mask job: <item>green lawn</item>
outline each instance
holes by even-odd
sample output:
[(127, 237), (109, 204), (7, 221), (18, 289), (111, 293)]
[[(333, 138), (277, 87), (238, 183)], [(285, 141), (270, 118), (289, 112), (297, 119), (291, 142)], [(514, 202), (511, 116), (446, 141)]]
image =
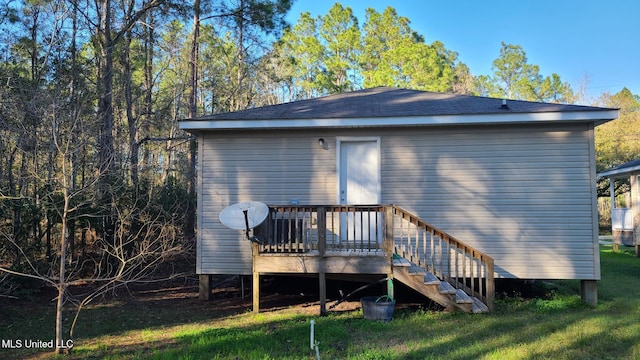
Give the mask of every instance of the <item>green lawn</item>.
[[(147, 302), (110, 303), (89, 308), (82, 315), (78, 326), (72, 358), (121, 359), (315, 359), (315, 354), (309, 347), (310, 320), (314, 320), (321, 359), (636, 359), (640, 358), (640, 258), (635, 258), (629, 249), (613, 254), (610, 246), (602, 246), (601, 251), (602, 280), (599, 284), (599, 305), (595, 309), (580, 303), (578, 281), (558, 281), (545, 284), (552, 296), (542, 299), (526, 299), (516, 296), (498, 299), (494, 313), (475, 315), (409, 310), (397, 310), (392, 321), (388, 323), (364, 320), (360, 310), (330, 313), (327, 317), (316, 317), (317, 306), (288, 308), (256, 314), (245, 311), (235, 315), (222, 315), (214, 306), (182, 306), (178, 299), (175, 307), (164, 301), (160, 307)], [(52, 305), (41, 310), (27, 307), (5, 308), (0, 313), (0, 339), (49, 339), (53, 337)], [(1, 349), (0, 358), (52, 357), (41, 351)]]

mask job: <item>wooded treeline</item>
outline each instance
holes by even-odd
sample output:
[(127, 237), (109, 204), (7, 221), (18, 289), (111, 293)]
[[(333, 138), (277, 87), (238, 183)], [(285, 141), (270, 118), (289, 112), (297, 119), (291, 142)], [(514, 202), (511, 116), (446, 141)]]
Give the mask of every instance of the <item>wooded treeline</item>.
[[(153, 240), (162, 239), (144, 262), (170, 248), (174, 254), (192, 246), (195, 221), (195, 140), (178, 129), (178, 120), (205, 114), (231, 111), (375, 86), (393, 86), (435, 91), (550, 102), (586, 103), (584, 83), (575, 90), (557, 74), (542, 75), (538, 66), (528, 62), (525, 51), (518, 44), (497, 44), (492, 74), (475, 75), (458, 58), (458, 54), (437, 40), (431, 41), (411, 28), (410, 20), (389, 7), (380, 12), (369, 8), (362, 23), (349, 8), (336, 3), (327, 14), (315, 18), (306, 12), (288, 27), (283, 20), (291, 5), (291, 0), (219, 0), (210, 2), (171, 0), (84, 1), (80, 0), (0, 0), (0, 206), (0, 263), (13, 270), (55, 277), (61, 262), (86, 270), (87, 256), (99, 257), (91, 271), (115, 272), (117, 259), (133, 257)], [(625, 89), (616, 95), (604, 94), (592, 104), (622, 108), (621, 119), (597, 129), (598, 168), (603, 169), (640, 156), (638, 107), (639, 97)]]

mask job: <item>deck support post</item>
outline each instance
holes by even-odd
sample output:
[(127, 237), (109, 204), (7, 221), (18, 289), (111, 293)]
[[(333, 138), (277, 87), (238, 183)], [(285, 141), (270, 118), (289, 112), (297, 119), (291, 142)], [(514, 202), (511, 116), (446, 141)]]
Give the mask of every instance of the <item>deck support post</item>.
[(199, 299), (205, 301), (206, 301), (210, 300), (211, 296), (211, 279), (210, 275), (206, 274), (200, 274), (199, 277)]
[(319, 275), (319, 286), (320, 308), (320, 316), (326, 316), (327, 314), (326, 301), (326, 275), (324, 272), (320, 272)]
[(493, 312), (495, 303), (495, 281), (494, 277), (495, 271), (493, 258), (487, 261), (487, 259), (482, 259), (486, 264), (485, 274), (486, 280), (486, 304), (490, 312)]
[(259, 313), (260, 310), (259, 305), (260, 285), (259, 272), (256, 266), (256, 259), (258, 255), (259, 248), (257, 243), (252, 242), (252, 273), (253, 277), (252, 282), (252, 289), (253, 293), (252, 297), (253, 305), (253, 313)]
[(383, 239), (383, 250), (385, 254), (389, 259), (389, 268), (390, 270), (387, 274), (388, 281), (387, 282), (387, 295), (392, 298), (395, 298), (393, 283), (394, 276), (393, 271), (394, 240), (394, 236), (393, 232), (394, 228), (394, 216), (392, 204), (384, 206), (383, 219), (384, 228)]
[(393, 206), (391, 205), (384, 206), (383, 221), (384, 226), (383, 241), (383, 250), (386, 256), (389, 256), (391, 261), (391, 265), (393, 264), (394, 242), (394, 219)]
[(597, 280), (581, 280), (581, 298), (583, 302), (591, 306), (597, 306), (598, 301), (597, 294)]
[[(320, 256), (324, 257), (326, 249), (326, 208), (320, 205), (317, 209), (317, 217), (318, 239), (318, 251)], [(324, 316), (327, 314), (326, 303), (326, 274), (324, 269), (320, 269), (318, 276), (319, 280), (320, 313), (320, 316)]]

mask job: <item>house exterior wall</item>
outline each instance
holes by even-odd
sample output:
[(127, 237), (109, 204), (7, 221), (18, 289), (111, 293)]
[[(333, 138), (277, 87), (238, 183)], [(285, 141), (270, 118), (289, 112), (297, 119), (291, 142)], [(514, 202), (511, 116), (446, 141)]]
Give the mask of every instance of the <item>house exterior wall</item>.
[(297, 200), (299, 204), (321, 204), (334, 203), (336, 190), (335, 147), (332, 143), (326, 151), (318, 146), (318, 140), (321, 136), (306, 134), (302, 132), (285, 131), (269, 132), (264, 130), (256, 132), (206, 132), (201, 135), (199, 155), (198, 244), (197, 273), (202, 274), (251, 274), (251, 246), (241, 232), (225, 228), (218, 219), (220, 211), (229, 205), (238, 202), (252, 200), (272, 204), (288, 204), (293, 200)]
[[(600, 279), (595, 196), (595, 165), (593, 159), (593, 130), (591, 125), (578, 123), (494, 126), (411, 127), (399, 128), (280, 131), (257, 131), (204, 133), (201, 138), (200, 163), (199, 233), (198, 274), (250, 274), (251, 258), (249, 242), (242, 239), (238, 231), (225, 229), (218, 221), (218, 214), (224, 207), (239, 201), (254, 200), (274, 204), (287, 204), (294, 199), (300, 204), (328, 204), (337, 202), (336, 137), (381, 137), (381, 163), (382, 203), (395, 204), (417, 214), (430, 223), (494, 257), (497, 277), (535, 279)], [(318, 138), (324, 138), (329, 147), (323, 150), (317, 146)]]

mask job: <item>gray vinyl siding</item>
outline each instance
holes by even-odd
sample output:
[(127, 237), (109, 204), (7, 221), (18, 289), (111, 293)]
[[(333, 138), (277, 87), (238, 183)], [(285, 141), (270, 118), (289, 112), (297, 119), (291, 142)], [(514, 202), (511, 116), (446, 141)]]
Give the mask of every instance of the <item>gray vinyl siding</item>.
[(597, 240), (593, 224), (593, 202), (594, 170), (591, 166), (591, 131), (587, 124), (570, 125), (556, 125), (514, 126), (497, 129), (493, 127), (430, 129), (392, 132), (382, 138), (383, 157), (383, 202), (392, 202), (418, 214), (428, 222), (494, 257), (497, 277), (535, 279), (599, 279), (599, 256), (593, 242)]
[(263, 202), (269, 204), (288, 204), (294, 199), (301, 204), (334, 203), (336, 195), (335, 146), (331, 146), (329, 150), (320, 149), (317, 144), (319, 136), (310, 136), (297, 132), (280, 131), (276, 132), (230, 132), (204, 133), (200, 146), (199, 170), (200, 194), (199, 210), (198, 257), (197, 272), (207, 274), (251, 274), (251, 249), (249, 241), (243, 239), (242, 232), (225, 228), (218, 219), (221, 210), (233, 203), (250, 200)]
[[(228, 132), (204, 133), (200, 146), (199, 242), (198, 273), (219, 274), (249, 274), (251, 270), (251, 255), (249, 241), (242, 239), (241, 232), (224, 228), (218, 220), (218, 213), (228, 205), (240, 201), (253, 200), (273, 204), (287, 204), (294, 198), (301, 204), (328, 204), (337, 202), (336, 136), (378, 136), (381, 140), (382, 202), (395, 204), (420, 215), (423, 219), (494, 257), (497, 277), (536, 279), (600, 279), (594, 220), (594, 178), (591, 125), (581, 124), (428, 127), (324, 130)], [(330, 147), (321, 150), (316, 143), (321, 136)]]

